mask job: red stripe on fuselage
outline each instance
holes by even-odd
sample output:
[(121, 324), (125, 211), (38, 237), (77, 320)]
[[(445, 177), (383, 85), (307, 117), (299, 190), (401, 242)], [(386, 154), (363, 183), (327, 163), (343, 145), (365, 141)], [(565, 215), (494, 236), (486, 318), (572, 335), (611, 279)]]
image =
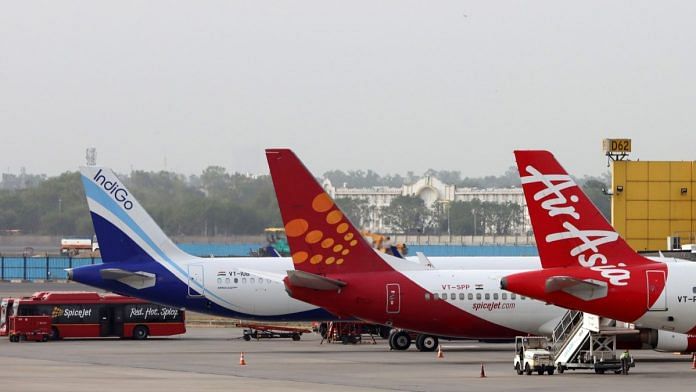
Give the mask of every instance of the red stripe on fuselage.
[[(524, 333), (485, 320), (465, 311), (442, 299), (434, 299), (436, 294), (430, 293), (397, 271), (366, 274), (351, 274), (335, 275), (331, 277), (348, 283), (340, 292), (330, 291), (322, 291), (289, 285), (286, 278), (286, 285), (289, 289), (293, 298), (311, 303), (322, 307), (342, 318), (354, 317), (373, 323), (393, 326), (414, 331), (443, 336), (469, 338), (511, 338)], [(386, 284), (398, 284), (400, 288), (400, 304), (398, 313), (387, 313)], [(430, 295), (430, 300), (426, 300), (426, 293)]]

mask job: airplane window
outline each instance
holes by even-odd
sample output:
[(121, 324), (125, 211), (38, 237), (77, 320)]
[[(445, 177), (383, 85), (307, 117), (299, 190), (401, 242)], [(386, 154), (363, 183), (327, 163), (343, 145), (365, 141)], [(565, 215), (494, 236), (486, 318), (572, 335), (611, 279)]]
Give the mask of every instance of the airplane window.
[(220, 284), (222, 283), (222, 279), (221, 278), (217, 278), (217, 283)]
[(502, 298), (503, 300), (507, 300), (507, 293), (502, 293)]
[(693, 287), (692, 290), (695, 295), (696, 293), (696, 287)]
[(511, 293), (510, 298), (512, 299), (510, 300), (514, 300), (516, 299), (516, 295), (515, 293)]
[(456, 293), (451, 293), (450, 295), (450, 299), (452, 300), (456, 300), (457, 296), (456, 297)]
[(464, 293), (460, 293), (459, 296), (459, 300), (463, 300), (465, 299), (465, 295)]
[(445, 300), (447, 299), (447, 294), (445, 293), (441, 293), (441, 297), (444, 301)]
[(520, 297), (521, 300), (525, 300), (525, 297), (524, 296), (520, 296)]
[(493, 299), (496, 300), (500, 299), (499, 298), (499, 297), (498, 293), (494, 293), (493, 295)]
[(255, 278), (251, 277), (253, 278), (250, 278), (250, 283), (253, 284), (255, 283)]
[(489, 293), (485, 293), (485, 300), (490, 300), (490, 295)]
[(247, 279), (246, 278), (242, 278), (242, 283), (245, 284), (247, 283)]
[(225, 281), (226, 284), (229, 284), (230, 282), (230, 278), (226, 278)]
[(467, 298), (468, 296), (468, 300), (473, 300), (473, 295), (472, 293), (468, 293)]
[(267, 284), (270, 284), (271, 282), (271, 280), (270, 279), (266, 279)]
[(430, 294), (426, 292), (425, 295), (425, 300), (428, 301), (430, 300)]
[(234, 278), (234, 282), (235, 284), (238, 283), (238, 278)]
[(480, 293), (477, 293), (476, 295), (476, 299), (478, 300), (482, 300), (480, 299), (482, 298)]

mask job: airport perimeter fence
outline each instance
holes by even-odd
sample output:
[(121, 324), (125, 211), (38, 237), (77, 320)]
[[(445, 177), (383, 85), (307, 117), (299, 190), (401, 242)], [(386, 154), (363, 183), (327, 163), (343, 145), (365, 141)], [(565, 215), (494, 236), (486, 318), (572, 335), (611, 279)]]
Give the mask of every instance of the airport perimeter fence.
[(102, 262), (101, 258), (95, 257), (88, 257), (48, 256), (33, 256), (0, 256), (0, 281), (7, 280), (67, 280), (67, 273), (66, 269), (88, 265), (101, 264)]
[[(17, 280), (67, 280), (67, 274), (65, 269), (98, 264), (102, 264), (102, 259), (98, 257), (74, 257), (54, 255), (26, 255), (0, 255), (0, 281)], [(415, 256), (417, 252), (421, 252), (430, 257), (455, 256), (534, 256), (539, 255), (535, 246), (527, 245), (412, 245), (408, 247), (408, 256)], [(180, 244), (179, 246), (185, 251), (194, 255), (206, 258), (210, 257), (233, 256), (241, 257), (248, 255), (251, 249), (258, 248), (259, 244), (240, 244), (232, 246), (228, 244)]]

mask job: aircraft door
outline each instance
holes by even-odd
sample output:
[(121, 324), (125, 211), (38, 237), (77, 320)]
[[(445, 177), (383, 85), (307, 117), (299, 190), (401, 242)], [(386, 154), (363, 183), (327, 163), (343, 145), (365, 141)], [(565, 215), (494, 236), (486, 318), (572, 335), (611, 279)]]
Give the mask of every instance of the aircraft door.
[(399, 284), (394, 283), (386, 285), (386, 313), (399, 313), (400, 309), (400, 288)]
[(188, 265), (188, 296), (197, 296), (199, 297), (205, 295), (204, 290), (200, 287), (204, 287), (204, 283), (203, 278), (204, 278), (203, 265)]
[(651, 271), (646, 271), (647, 283), (647, 306), (649, 311), (667, 311), (667, 298), (666, 291), (665, 272), (663, 271), (649, 270)]

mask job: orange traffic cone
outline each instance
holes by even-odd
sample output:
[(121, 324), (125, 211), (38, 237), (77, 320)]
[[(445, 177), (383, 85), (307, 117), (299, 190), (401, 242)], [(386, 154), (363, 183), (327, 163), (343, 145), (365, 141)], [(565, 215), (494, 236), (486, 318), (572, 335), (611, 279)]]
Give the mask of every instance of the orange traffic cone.
[(444, 358), (444, 356), (441, 345), (438, 346), (437, 358), (440, 359)]
[(245, 366), (246, 364), (245, 358), (244, 356), (244, 352), (241, 352), (240, 354), (240, 358), (239, 363), (241, 366)]
[(480, 378), (486, 378), (484, 367), (484, 365), (485, 364), (481, 363), (480, 376)]
[(696, 369), (696, 353), (692, 353), (692, 369)]

